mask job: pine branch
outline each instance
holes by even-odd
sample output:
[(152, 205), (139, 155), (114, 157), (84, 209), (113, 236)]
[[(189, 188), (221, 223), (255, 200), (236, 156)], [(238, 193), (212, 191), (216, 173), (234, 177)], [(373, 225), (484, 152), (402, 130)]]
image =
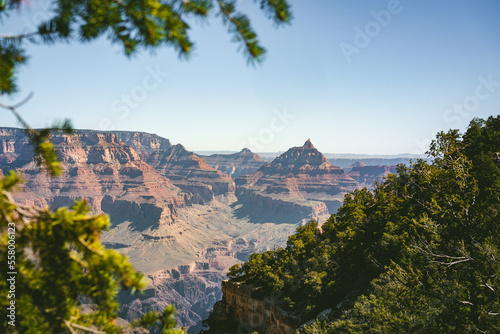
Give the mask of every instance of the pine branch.
[(33, 131), (29, 125), (27, 123), (20, 115), (17, 111), (16, 109), (27, 103), (33, 96), (34, 94), (32, 91), (25, 99), (18, 103), (14, 105), (10, 106), (0, 103), (0, 108), (7, 109), (5, 110), (10, 110), (26, 130)]
[(9, 34), (0, 34), (0, 39), (15, 40), (20, 40), (32, 37), (40, 34), (39, 33), (37, 30), (36, 32), (32, 32), (24, 34), (15, 35)]
[(256, 39), (256, 35), (250, 27), (248, 18), (243, 15), (238, 15), (238, 17), (233, 16), (232, 14), (234, 11), (234, 4), (228, 4), (221, 0), (217, 0), (221, 12), (224, 16), (227, 22), (233, 25), (234, 29), (230, 29), (230, 32), (234, 32), (236, 41), (242, 41), (244, 45), (249, 56), (249, 61), (255, 60), (259, 61), (261, 60), (259, 57), (263, 56), (266, 52), (264, 48), (259, 45)]

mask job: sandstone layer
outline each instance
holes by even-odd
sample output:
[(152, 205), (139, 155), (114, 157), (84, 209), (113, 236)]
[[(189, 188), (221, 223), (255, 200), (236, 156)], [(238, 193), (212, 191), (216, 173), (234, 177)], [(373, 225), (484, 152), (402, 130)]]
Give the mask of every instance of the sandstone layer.
[(25, 146), (29, 145), (29, 142), (23, 131), (21, 129), (13, 128), (0, 128), (0, 168), (5, 168), (10, 165), (18, 158), (20, 154), (24, 149)]
[[(108, 213), (113, 224), (110, 231), (103, 234), (102, 241), (106, 247), (115, 249), (126, 255), (138, 270), (146, 274), (150, 283), (145, 294), (138, 299), (121, 296), (122, 305), (121, 316), (130, 320), (150, 310), (160, 311), (168, 304), (177, 304), (179, 324), (188, 327), (195, 333), (216, 301), (222, 297), (221, 284), (229, 267), (238, 261), (244, 261), (255, 251), (260, 252), (284, 245), (287, 238), (304, 219), (327, 216), (340, 205), (344, 193), (360, 186), (339, 168), (332, 165), (308, 142), (302, 147), (293, 148), (268, 164), (263, 164), (255, 154), (245, 150), (228, 158), (221, 158), (219, 168), (225, 164), (236, 172), (249, 170), (249, 164), (261, 164), (255, 173), (234, 179), (239, 184), (235, 195), (235, 185), (230, 176), (209, 166), (205, 161), (180, 145), (172, 146), (168, 140), (151, 134), (135, 132), (98, 132), (90, 130), (78, 130), (74, 136), (55, 135), (53, 139), (64, 165), (63, 175), (53, 179), (40, 172), (33, 159), (33, 151), (21, 129), (0, 128), (0, 175), (11, 169), (22, 171), (26, 180), (22, 193), (16, 193), (17, 199), (27, 204), (58, 206), (69, 205), (77, 198), (86, 198), (96, 211)], [(262, 306), (265, 314), (269, 313), (280, 319), (278, 313)]]

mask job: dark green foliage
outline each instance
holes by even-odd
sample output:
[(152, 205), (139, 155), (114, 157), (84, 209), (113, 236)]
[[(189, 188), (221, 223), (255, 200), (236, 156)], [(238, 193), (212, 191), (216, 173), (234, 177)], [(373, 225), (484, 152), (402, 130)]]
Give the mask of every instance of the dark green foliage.
[(326, 308), (334, 309), (334, 319), (327, 323), (316, 323), (306, 329), (304, 333), (467, 333), (471, 332), (492, 333), (500, 332), (500, 179), (500, 117), (491, 117), (487, 120), (474, 119), (463, 136), (455, 130), (438, 134), (427, 153), (434, 159), (432, 164), (419, 160), (408, 167), (399, 166), (397, 175), (391, 175), (371, 193), (365, 189), (346, 195), (344, 205), (320, 229), (315, 221), (297, 228), (296, 233), (289, 237), (286, 248), (260, 254), (254, 254), (240, 267), (231, 268), (229, 279), (256, 286), (256, 297), (274, 295), (277, 305), (307, 321)]
[(3, 93), (9, 94), (13, 93), (17, 91), (17, 86), (15, 80), (15, 76), (16, 66), (26, 63), (27, 57), (24, 50), (16, 47), (15, 45), (8, 43), (0, 43), (0, 92)]
[[(174, 48), (181, 57), (187, 56), (192, 49), (193, 43), (190, 38), (188, 21), (190, 17), (206, 18), (216, 8), (233, 37), (234, 41), (240, 44), (249, 61), (260, 61), (266, 50), (258, 42), (257, 35), (251, 26), (249, 18), (244, 14), (237, 11), (236, 2), (231, 0), (193, 0), (189, 1), (177, 0), (168, 1), (150, 0), (52, 0), (53, 17), (46, 22), (42, 22), (36, 31), (20, 35), (0, 35), (0, 93), (10, 94), (16, 91), (15, 81), (17, 68), (26, 61), (24, 46), (25, 42), (50, 44), (76, 39), (85, 43), (105, 35), (114, 43), (122, 44), (125, 55), (132, 55), (141, 48), (152, 49), (163, 45)], [(260, 5), (265, 14), (277, 24), (288, 23), (291, 19), (290, 5), (284, 0), (261, 0)], [(23, 10), (20, 1), (8, 1), (0, 6), (0, 18), (12, 10)]]

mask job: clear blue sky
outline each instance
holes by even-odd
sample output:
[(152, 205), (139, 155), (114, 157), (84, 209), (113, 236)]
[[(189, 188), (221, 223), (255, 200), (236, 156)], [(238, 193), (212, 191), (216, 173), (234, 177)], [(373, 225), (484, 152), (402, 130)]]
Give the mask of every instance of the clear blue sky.
[[(35, 97), (19, 111), (35, 127), (47, 126), (55, 119), (70, 118), (76, 128), (135, 130), (156, 133), (193, 150), (238, 150), (245, 146), (257, 151), (279, 151), (302, 144), (308, 137), (322, 152), (381, 154), (422, 153), (437, 131), (453, 128), (464, 130), (472, 118), (500, 114), (500, 0), (403, 0), (399, 1), (333, 0), (291, 1), (295, 18), (291, 26), (277, 29), (261, 14), (253, 1), (238, 1), (249, 14), (262, 43), (269, 50), (265, 62), (256, 68), (248, 65), (217, 17), (211, 17), (208, 23), (192, 22), (192, 35), (197, 47), (188, 61), (180, 61), (172, 50), (162, 49), (153, 54), (144, 51), (132, 59), (127, 59), (120, 48), (104, 38), (86, 45), (75, 42), (66, 45), (29, 47), (30, 61), (19, 73), (20, 92), (12, 99), (0, 98), (5, 104), (17, 101), (33, 90)], [(31, 1), (30, 9), (12, 13), (11, 19), (1, 25), (1, 33), (13, 33), (32, 28), (32, 23), (49, 15), (42, 9), (47, 1)], [(0, 118), (0, 126), (18, 126), (13, 117), (5, 112)], [(158, 70), (163, 74), (156, 79), (149, 74)]]

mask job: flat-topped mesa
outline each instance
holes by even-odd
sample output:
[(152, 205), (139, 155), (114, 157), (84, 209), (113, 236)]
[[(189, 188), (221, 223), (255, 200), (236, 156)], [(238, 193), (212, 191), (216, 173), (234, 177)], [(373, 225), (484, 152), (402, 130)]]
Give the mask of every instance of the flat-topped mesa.
[(250, 175), (238, 177), (235, 181), (237, 186), (236, 195), (244, 207), (265, 207), (262, 211), (266, 210), (274, 213), (285, 212), (298, 219), (321, 217), (335, 212), (340, 206), (346, 193), (358, 188), (358, 183), (350, 177), (340, 168), (329, 163), (326, 157), (313, 146), (310, 140), (307, 140), (303, 146), (291, 148), (271, 162), (264, 165), (256, 172)]
[(157, 172), (142, 160), (132, 147), (124, 144), (113, 133), (105, 133), (88, 130), (76, 130), (73, 136), (67, 136), (61, 132), (52, 134), (51, 141), (56, 145), (59, 157), (63, 164), (63, 174), (56, 178), (49, 177), (46, 173), (41, 173), (35, 163), (31, 146), (25, 145), (14, 162), (3, 167), (6, 169), (16, 169), (24, 173), (23, 192), (15, 193), (16, 199), (27, 204), (48, 205), (55, 207), (71, 205), (75, 199), (84, 198), (89, 202), (94, 210), (109, 213), (113, 224), (128, 221), (132, 223), (133, 228), (141, 229), (156, 228), (169, 225), (174, 222), (177, 208), (190, 204), (190, 195), (173, 185), (169, 179)]
[(315, 148), (309, 138), (302, 147), (293, 147), (269, 163), (261, 167), (260, 170), (265, 174), (277, 174), (286, 175), (290, 173), (295, 174), (306, 174), (310, 175), (327, 174), (344, 174), (344, 171), (339, 167), (332, 165), (324, 155)]
[(202, 156), (206, 163), (212, 167), (235, 178), (239, 176), (251, 174), (258, 170), (263, 165), (266, 163), (259, 155), (246, 148), (244, 148), (239, 152), (231, 154), (215, 154), (208, 156)]
[(194, 201), (201, 204), (212, 200), (214, 196), (221, 195), (233, 194), (235, 189), (234, 182), (229, 175), (223, 173), (211, 167), (201, 158), (196, 155), (192, 152), (185, 149), (180, 143), (167, 149), (156, 151), (149, 156), (147, 162), (159, 172), (167, 177), (178, 187), (195, 195)]

